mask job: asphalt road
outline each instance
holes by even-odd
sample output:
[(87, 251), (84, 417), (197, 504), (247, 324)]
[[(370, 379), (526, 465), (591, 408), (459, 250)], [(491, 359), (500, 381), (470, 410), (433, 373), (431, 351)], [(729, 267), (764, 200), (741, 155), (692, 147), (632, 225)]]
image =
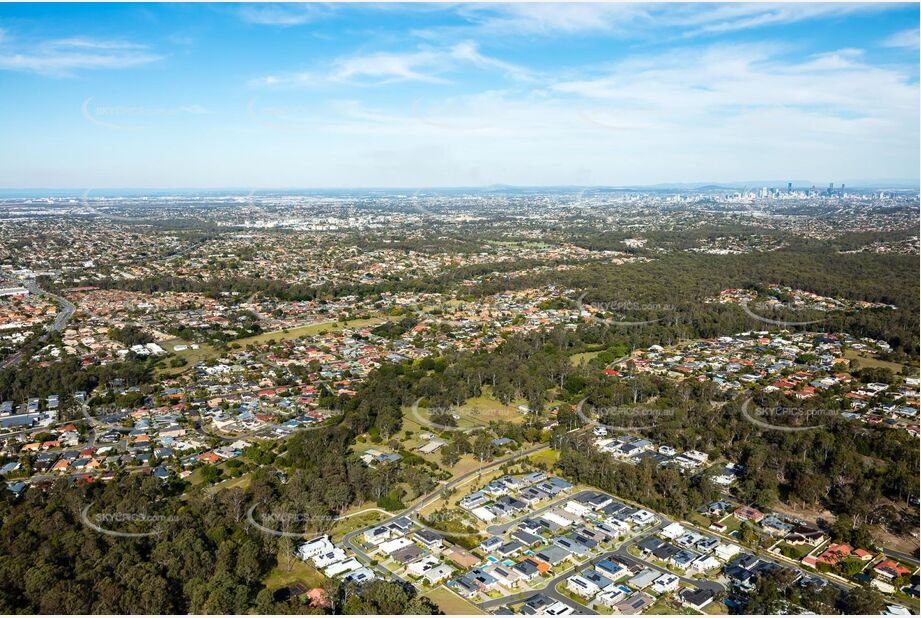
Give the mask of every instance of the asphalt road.
[[(919, 564), (919, 560), (918, 556), (883, 546), (879, 546), (880, 550), (887, 556), (913, 565), (917, 567)], [(720, 492), (720, 496), (735, 502), (744, 502), (729, 491), (724, 490)]]
[[(34, 280), (25, 283), (31, 294), (38, 296), (44, 295), (53, 298), (56, 302), (59, 308), (54, 321), (37, 340), (39, 343), (45, 341), (51, 333), (63, 330), (73, 315), (76, 308), (71, 302), (64, 298), (41, 289)], [(7, 368), (17, 364), (22, 360), (23, 354), (21, 351), (13, 354), (0, 362), (0, 368)]]
[[(505, 534), (514, 527), (524, 520), (534, 518), (547, 511), (558, 506), (563, 501), (555, 500), (540, 508), (529, 512), (506, 523), (493, 525), (486, 528), (486, 533), (496, 536), (500, 536)], [(576, 499), (583, 496), (597, 492), (590, 490), (585, 490), (566, 497), (566, 500)]]
[[(373, 558), (364, 552), (360, 545), (353, 542), (354, 538), (372, 527), (384, 525), (404, 516), (409, 517), (419, 512), (423, 508), (440, 497), (443, 492), (462, 484), (466, 481), (488, 470), (502, 465), (507, 462), (526, 456), (547, 448), (546, 444), (538, 446), (507, 456), (466, 473), (439, 487), (403, 511), (384, 521), (349, 532), (343, 538), (342, 542), (367, 562), (371, 562)], [(393, 573), (378, 565), (377, 570), (388, 577), (396, 577)]]
[[(510, 603), (520, 603), (538, 594), (543, 594), (553, 599), (575, 607), (578, 614), (589, 615), (595, 615), (599, 613), (557, 591), (556, 587), (573, 575), (577, 573), (593, 567), (602, 561), (613, 557), (624, 564), (633, 568), (639, 565), (652, 568), (662, 572), (671, 572), (666, 569), (634, 556), (628, 552), (627, 548), (638, 541), (640, 535), (636, 535), (623, 542), (613, 550), (603, 553), (585, 562), (579, 564), (552, 578), (543, 589), (514, 594), (497, 599), (492, 599), (476, 605), (482, 609), (486, 610)], [(679, 576), (680, 581), (704, 589), (712, 590), (716, 595), (725, 592), (725, 586), (716, 582)], [(654, 530), (659, 529), (670, 522), (666, 521), (657, 525)]]

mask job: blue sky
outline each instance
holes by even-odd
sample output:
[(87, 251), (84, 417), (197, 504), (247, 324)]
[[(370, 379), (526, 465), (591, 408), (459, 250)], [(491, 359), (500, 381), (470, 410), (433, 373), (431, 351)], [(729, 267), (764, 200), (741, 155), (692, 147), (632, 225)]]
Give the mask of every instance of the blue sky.
[(626, 185), (768, 179), (825, 182), (917, 181), (919, 165), (919, 8), (917, 4), (380, 4), (376, 5), (284, 4), (0, 4), (0, 188), (264, 188), (528, 185)]

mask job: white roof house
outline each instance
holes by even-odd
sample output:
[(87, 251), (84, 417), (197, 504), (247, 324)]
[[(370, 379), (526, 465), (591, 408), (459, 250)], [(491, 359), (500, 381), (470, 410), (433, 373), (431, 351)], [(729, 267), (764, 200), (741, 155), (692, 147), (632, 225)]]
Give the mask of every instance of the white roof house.
[(725, 561), (729, 560), (741, 551), (740, 547), (731, 543), (721, 543), (714, 549), (714, 554), (720, 559)]
[(453, 568), (445, 564), (441, 564), (423, 573), (423, 577), (429, 585), (436, 585), (450, 577), (453, 571)]
[(571, 525), (574, 520), (564, 517), (556, 511), (547, 511), (540, 516), (549, 522), (556, 524), (562, 527), (566, 527)]
[(362, 567), (361, 563), (354, 558), (350, 558), (346, 560), (332, 564), (322, 571), (328, 577), (332, 577), (344, 573), (348, 573), (356, 570)]
[(312, 559), (313, 563), (318, 569), (322, 569), (330, 565), (346, 559), (346, 554), (342, 549), (334, 547), (333, 550), (319, 554)]
[(717, 568), (721, 565), (720, 561), (712, 555), (702, 555), (693, 561), (687, 568), (687, 572), (698, 572), (702, 573)]
[(421, 577), (425, 572), (440, 564), (440, 560), (432, 556), (428, 556), (411, 564), (407, 567), (407, 572), (413, 575)]
[(445, 444), (445, 442), (439, 439), (434, 439), (429, 442), (423, 446), (419, 447), (418, 451), (424, 454), (429, 454), (435, 452)]
[(391, 554), (396, 551), (412, 545), (413, 543), (410, 539), (403, 537), (382, 543), (379, 548), (383, 554)]
[(588, 514), (592, 512), (591, 507), (571, 500), (566, 503), (564, 507), (565, 510), (579, 517), (584, 517)]
[(364, 540), (369, 543), (376, 545), (380, 544), (391, 536), (392, 532), (390, 528), (383, 526), (379, 526), (368, 530), (364, 533)]
[(685, 534), (686, 529), (680, 523), (674, 522), (663, 528), (660, 535), (668, 539), (673, 540)]
[(652, 590), (660, 595), (677, 589), (679, 584), (679, 578), (671, 573), (664, 573), (654, 581), (652, 585)]
[(648, 511), (641, 509), (635, 513), (630, 517), (633, 521), (641, 525), (645, 525), (650, 523), (655, 520), (655, 515)]
[(574, 575), (567, 580), (567, 588), (574, 593), (584, 598), (589, 599), (599, 592), (600, 592), (600, 588), (592, 582), (579, 575)]
[(485, 522), (489, 522), (496, 518), (496, 515), (486, 507), (481, 506), (474, 509), (470, 512), (474, 515), (479, 519)]
[(324, 536), (309, 541), (299, 546), (297, 550), (298, 556), (305, 561), (311, 559), (319, 554), (332, 551), (334, 547), (330, 541), (329, 536)]

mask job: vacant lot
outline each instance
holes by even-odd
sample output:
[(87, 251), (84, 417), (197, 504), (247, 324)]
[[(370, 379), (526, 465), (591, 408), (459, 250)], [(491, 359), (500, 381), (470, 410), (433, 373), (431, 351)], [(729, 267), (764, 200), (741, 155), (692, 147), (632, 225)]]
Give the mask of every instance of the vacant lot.
[(661, 598), (642, 613), (648, 615), (696, 615), (699, 613), (691, 609), (682, 607), (679, 602), (669, 598)]
[(540, 451), (530, 456), (529, 459), (532, 463), (547, 466), (550, 470), (554, 466), (559, 459), (560, 455), (560, 452), (556, 450), (548, 448)]
[[(389, 517), (388, 515), (378, 511), (369, 511), (347, 517), (336, 522), (329, 532), (332, 542), (337, 543), (341, 541), (344, 536), (350, 532), (375, 524)], [(366, 508), (375, 508), (374, 503), (367, 503)]]
[(424, 595), (436, 603), (441, 610), (447, 615), (468, 614), (482, 615), (484, 612), (474, 605), (443, 586), (429, 592)]
[[(487, 425), (491, 422), (496, 421), (521, 422), (525, 415), (517, 406), (527, 403), (523, 400), (514, 401), (507, 405), (501, 403), (490, 394), (485, 388), (484, 394), (478, 397), (468, 399), (463, 405), (450, 409), (450, 413), (456, 416), (457, 429), (470, 429)], [(426, 425), (430, 417), (430, 410), (420, 407), (418, 411), (422, 420), (413, 416), (411, 408), (404, 408), (404, 419), (411, 419), (415, 425)]]
[[(238, 477), (228, 478), (206, 488), (206, 493), (213, 494), (226, 489), (230, 489), (236, 487), (245, 489), (249, 486), (251, 479), (248, 472)], [(189, 476), (190, 480), (194, 474)], [(200, 477), (197, 482), (201, 482)]]
[(587, 363), (599, 355), (602, 351), (593, 351), (591, 352), (585, 352), (574, 354), (569, 358), (570, 362), (573, 366), (579, 366), (583, 365)]
[[(311, 565), (295, 557), (288, 559), (280, 553), (277, 558), (277, 564), (269, 573), (263, 582), (266, 588), (273, 591), (296, 582), (302, 583), (310, 588), (322, 586), (324, 576)], [(290, 570), (287, 569), (290, 563)]]
[(872, 356), (863, 354), (857, 350), (849, 349), (844, 354), (845, 358), (856, 361), (859, 368), (886, 368), (897, 374), (902, 371), (904, 365), (895, 362), (880, 360)]
[(322, 332), (338, 332), (346, 328), (359, 328), (375, 326), (384, 322), (385, 318), (376, 317), (374, 318), (360, 319), (344, 322), (332, 321), (318, 322), (286, 330), (267, 332), (256, 336), (239, 339), (232, 342), (244, 347), (251, 344), (258, 344), (267, 342), (271, 340), (277, 341), (292, 340), (308, 336), (316, 335)]
[[(191, 346), (191, 343), (179, 338), (173, 338), (158, 343), (171, 354), (165, 358), (164, 363), (167, 366), (158, 371), (162, 375), (178, 375), (196, 364), (219, 356), (219, 352), (212, 346), (206, 343), (198, 344), (198, 349), (189, 348), (179, 351), (174, 351), (174, 346), (179, 345)], [(169, 367), (169, 362), (172, 357), (177, 357), (185, 360), (187, 364), (177, 368)]]

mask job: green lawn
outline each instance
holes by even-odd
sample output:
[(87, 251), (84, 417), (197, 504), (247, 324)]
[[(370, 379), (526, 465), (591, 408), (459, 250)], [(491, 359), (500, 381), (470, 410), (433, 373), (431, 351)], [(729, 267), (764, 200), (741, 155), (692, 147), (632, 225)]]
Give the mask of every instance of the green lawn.
[(481, 615), (485, 613), (476, 606), (443, 586), (429, 592), (424, 595), (436, 603), (441, 610), (446, 614), (451, 615), (457, 615), (461, 614), (466, 615), (472, 614), (477, 615)]
[(335, 523), (329, 532), (332, 543), (338, 543), (348, 533), (376, 523), (386, 518), (385, 514), (374, 511), (368, 513), (364, 513), (343, 519)]
[(598, 356), (603, 351), (594, 351), (592, 352), (586, 352), (574, 354), (569, 357), (570, 363), (574, 366), (580, 366), (586, 364), (591, 360)]
[(711, 520), (707, 517), (702, 514), (696, 512), (689, 515), (687, 519), (690, 523), (694, 524), (702, 528), (707, 529), (711, 524)]
[(556, 464), (560, 457), (560, 451), (548, 448), (531, 455), (528, 459), (531, 462), (535, 464), (543, 464), (551, 468)]
[(742, 527), (743, 522), (738, 519), (735, 516), (731, 515), (720, 521), (728, 527), (721, 533), (727, 536), (731, 536), (731, 533), (738, 530)]
[(795, 560), (800, 560), (815, 548), (809, 545), (804, 545), (796, 546), (785, 543), (782, 543), (777, 546), (777, 550), (781, 552), (784, 555)]
[(699, 615), (699, 612), (692, 609), (682, 607), (679, 603), (667, 597), (663, 597), (658, 599), (655, 603), (647, 608), (643, 613), (649, 615)]
[(322, 586), (325, 577), (312, 566), (296, 557), (292, 559), (290, 572), (285, 567), (285, 558), (279, 554), (276, 565), (265, 578), (263, 582), (266, 588), (273, 591), (296, 582), (302, 583), (310, 588)]
[(880, 360), (870, 355), (866, 355), (856, 350), (850, 349), (845, 351), (844, 357), (850, 360), (856, 360), (859, 369), (868, 368), (889, 368), (894, 374), (899, 374), (902, 370), (904, 366), (901, 364), (889, 361)]
[(728, 614), (728, 609), (723, 602), (714, 600), (703, 609), (703, 613), (711, 615), (723, 615)]
[(351, 320), (346, 322), (329, 321), (317, 323), (280, 331), (265, 332), (255, 336), (239, 339), (232, 341), (244, 348), (248, 345), (265, 343), (271, 340), (279, 341), (292, 340), (308, 336), (316, 335), (322, 332), (339, 332), (346, 328), (359, 328), (378, 325), (386, 321), (386, 318), (372, 318)]
[[(245, 473), (237, 477), (223, 477), (224, 480), (222, 480), (207, 488), (206, 491), (211, 494), (224, 490), (236, 487), (246, 489), (251, 481), (249, 473)], [(197, 482), (202, 482), (200, 476), (193, 484)], [(193, 471), (193, 474), (189, 476), (189, 480), (195, 475)]]
[[(451, 409), (451, 413), (461, 418), (456, 419), (458, 428), (465, 429), (483, 426), (493, 421), (522, 422), (525, 415), (518, 410), (518, 406), (525, 404), (525, 400), (516, 400), (507, 405), (501, 403), (488, 392), (488, 388), (484, 388), (484, 392), (481, 396), (469, 399), (462, 405)], [(415, 431), (422, 430), (434, 431), (430, 428), (420, 427), (419, 421), (413, 417), (410, 407), (405, 407), (404, 412), (404, 418), (414, 421), (413, 426), (409, 428)], [(425, 422), (430, 418), (429, 412), (426, 408), (418, 407), (419, 414)]]
[[(161, 375), (176, 375), (199, 363), (219, 356), (220, 354), (214, 347), (206, 343), (198, 343), (198, 349), (187, 348), (181, 351), (174, 351), (174, 345), (191, 345), (191, 343), (179, 338), (172, 338), (159, 343), (159, 345), (169, 352), (169, 355), (163, 359), (164, 367), (157, 372)], [(185, 360), (186, 364), (179, 368), (169, 367), (169, 362), (172, 357), (178, 357)]]

